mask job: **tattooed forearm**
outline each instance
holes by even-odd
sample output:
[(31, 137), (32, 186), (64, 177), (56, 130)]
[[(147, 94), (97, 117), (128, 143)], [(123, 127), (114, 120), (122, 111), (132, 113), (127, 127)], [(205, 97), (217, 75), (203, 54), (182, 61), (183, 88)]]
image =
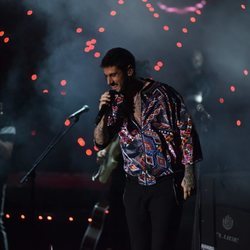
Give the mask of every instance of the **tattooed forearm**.
[(184, 177), (185, 185), (190, 188), (194, 188), (195, 185), (194, 178), (193, 166), (191, 165), (189, 165), (185, 167), (185, 172)]
[(96, 127), (94, 131), (94, 139), (96, 143), (100, 145), (104, 145), (108, 142), (109, 138), (105, 122), (104, 123), (104, 119), (102, 119)]

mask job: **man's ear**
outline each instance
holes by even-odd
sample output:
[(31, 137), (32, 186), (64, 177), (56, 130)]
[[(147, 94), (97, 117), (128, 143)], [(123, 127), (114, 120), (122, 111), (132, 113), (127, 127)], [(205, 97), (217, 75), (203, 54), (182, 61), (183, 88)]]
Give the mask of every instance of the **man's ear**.
[(129, 77), (133, 76), (134, 72), (134, 70), (131, 65), (128, 65), (128, 68), (127, 73), (128, 77)]

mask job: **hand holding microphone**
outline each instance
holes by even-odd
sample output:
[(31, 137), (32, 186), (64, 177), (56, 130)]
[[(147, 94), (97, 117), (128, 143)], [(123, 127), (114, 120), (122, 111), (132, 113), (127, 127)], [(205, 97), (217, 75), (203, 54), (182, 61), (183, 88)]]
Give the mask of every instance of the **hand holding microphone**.
[(107, 113), (110, 108), (111, 104), (114, 100), (115, 95), (116, 91), (112, 90), (105, 92), (101, 97), (100, 99), (99, 110), (98, 114), (95, 121), (96, 125), (100, 122), (103, 116)]

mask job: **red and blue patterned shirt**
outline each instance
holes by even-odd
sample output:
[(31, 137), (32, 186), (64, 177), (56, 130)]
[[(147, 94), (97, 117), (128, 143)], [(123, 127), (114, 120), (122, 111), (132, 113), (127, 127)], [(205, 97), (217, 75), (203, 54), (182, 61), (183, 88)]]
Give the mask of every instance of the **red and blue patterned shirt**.
[(152, 81), (138, 93), (137, 102), (134, 98), (134, 108), (140, 108), (140, 119), (135, 119), (134, 113), (128, 110), (129, 105), (126, 102), (123, 95), (119, 93), (115, 94), (114, 101), (111, 106), (111, 111), (107, 118), (107, 124), (110, 135), (113, 136), (118, 133), (124, 162), (124, 169), (127, 174), (138, 178), (139, 185), (152, 185), (156, 183), (156, 178), (166, 175), (173, 174), (184, 170), (185, 166), (192, 165), (202, 158), (199, 140), (191, 118), (181, 96), (171, 87), (162, 83)]

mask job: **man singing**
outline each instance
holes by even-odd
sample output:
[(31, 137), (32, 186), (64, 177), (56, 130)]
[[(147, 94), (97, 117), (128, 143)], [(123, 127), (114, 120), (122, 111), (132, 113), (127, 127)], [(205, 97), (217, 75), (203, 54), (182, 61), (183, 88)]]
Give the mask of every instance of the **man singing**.
[(132, 250), (173, 250), (178, 232), (181, 217), (183, 200), (188, 198), (194, 188), (194, 180), (193, 167), (195, 163), (201, 159), (201, 151), (198, 137), (194, 128), (193, 123), (180, 94), (168, 85), (148, 79), (136, 78), (136, 70), (135, 59), (131, 52), (122, 48), (113, 48), (107, 52), (102, 61), (101, 65), (110, 90), (101, 95), (97, 123), (94, 133), (95, 144), (100, 148), (104, 148), (118, 134), (124, 162), (124, 168), (126, 175), (126, 184), (124, 194), (124, 200)]

